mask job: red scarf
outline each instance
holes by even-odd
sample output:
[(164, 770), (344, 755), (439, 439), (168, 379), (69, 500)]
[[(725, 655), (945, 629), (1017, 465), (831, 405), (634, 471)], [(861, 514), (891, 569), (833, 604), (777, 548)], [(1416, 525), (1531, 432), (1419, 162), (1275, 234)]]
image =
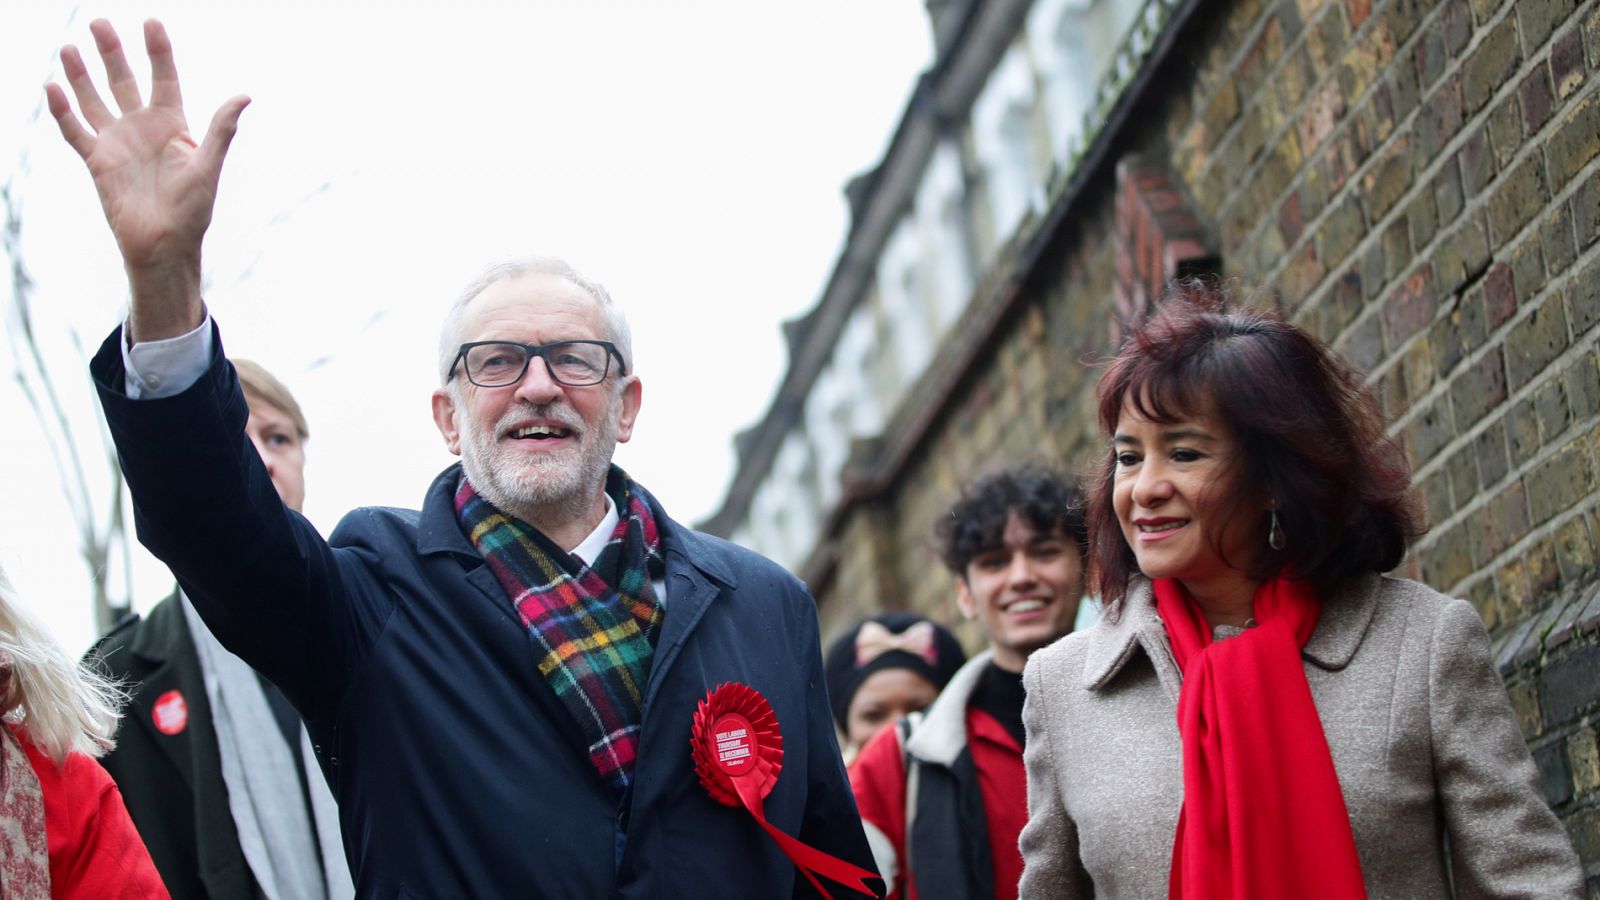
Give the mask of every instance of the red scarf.
[(1184, 801), (1178, 823), (1170, 875), (1170, 900), (1364, 900), (1366, 895), (1350, 822), (1325, 735), (1302, 666), (1300, 651), (1315, 631), (1321, 604), (1310, 584), (1277, 577), (1263, 584), (1254, 595), (1255, 628), (1217, 644), (1201, 607), (1175, 579), (1154, 580), (1156, 604), (1184, 679), (1177, 710), (1183, 749)]

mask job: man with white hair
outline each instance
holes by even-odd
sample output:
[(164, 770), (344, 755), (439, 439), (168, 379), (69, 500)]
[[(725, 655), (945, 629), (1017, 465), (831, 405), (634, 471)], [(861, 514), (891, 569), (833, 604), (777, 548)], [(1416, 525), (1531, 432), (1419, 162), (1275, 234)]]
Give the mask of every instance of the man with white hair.
[(435, 479), (419, 511), (362, 508), (347, 516), (327, 541), (280, 500), (243, 431), (246, 406), (200, 295), (200, 250), (227, 146), (247, 99), (228, 100), (199, 144), (186, 131), (169, 40), (158, 22), (144, 27), (153, 73), (150, 103), (143, 102), (112, 27), (100, 20), (91, 25), (120, 115), (105, 107), (74, 48), (63, 49), (62, 62), (84, 122), (57, 85), (48, 87), (49, 106), (69, 144), (87, 161), (128, 272), (133, 295), (127, 322), (108, 339), (91, 365), (134, 500), (140, 540), (170, 566), (214, 635), (280, 687), (304, 718), (339, 806), (346, 853), (361, 897), (773, 897), (821, 893), (815, 870), (846, 883), (872, 864), (835, 742), (823, 682), (814, 604), (803, 585), (770, 561), (672, 522), (651, 495), (610, 462), (615, 443), (630, 439), (642, 398), (625, 324), (603, 290), (552, 259), (493, 269), (463, 295), (447, 316), (432, 414), (449, 449), (463, 459)]

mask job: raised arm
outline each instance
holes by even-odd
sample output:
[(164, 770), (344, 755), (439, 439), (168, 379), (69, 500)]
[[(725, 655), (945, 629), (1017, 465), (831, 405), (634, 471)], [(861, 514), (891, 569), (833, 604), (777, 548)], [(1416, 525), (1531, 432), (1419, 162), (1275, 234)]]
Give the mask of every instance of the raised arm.
[(57, 84), (46, 85), (48, 105), (65, 139), (87, 164), (128, 274), (132, 296), (128, 339), (136, 342), (175, 337), (197, 328), (205, 317), (201, 297), (201, 244), (212, 215), (222, 164), (248, 98), (240, 95), (225, 102), (215, 113), (203, 142), (197, 144), (187, 128), (170, 40), (160, 22), (152, 19), (144, 24), (145, 43), (152, 70), (150, 101), (145, 104), (116, 32), (107, 20), (97, 19), (90, 25), (120, 117), (103, 102), (76, 47), (61, 49), (62, 70), (77, 100), (82, 120), (74, 112), (64, 90)]

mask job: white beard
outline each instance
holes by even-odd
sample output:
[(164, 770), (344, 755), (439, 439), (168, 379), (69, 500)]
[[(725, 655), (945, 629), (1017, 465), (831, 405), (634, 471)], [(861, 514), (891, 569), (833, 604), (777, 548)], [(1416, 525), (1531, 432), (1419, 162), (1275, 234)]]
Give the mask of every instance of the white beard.
[[(616, 407), (620, 393), (606, 411), (597, 430), (590, 432), (574, 409), (563, 403), (509, 410), (491, 429), (464, 420), (460, 440), (463, 468), (471, 485), (495, 507), (538, 527), (569, 522), (587, 516), (602, 493), (617, 439)], [(523, 454), (499, 437), (517, 421), (537, 417), (559, 422), (578, 438), (577, 445), (557, 453)]]

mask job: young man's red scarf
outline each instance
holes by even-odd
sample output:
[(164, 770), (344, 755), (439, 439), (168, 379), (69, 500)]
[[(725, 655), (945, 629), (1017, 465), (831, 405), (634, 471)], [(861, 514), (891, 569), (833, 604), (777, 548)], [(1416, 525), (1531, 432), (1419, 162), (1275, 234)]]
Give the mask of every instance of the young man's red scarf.
[(1258, 900), (1346, 900), (1366, 897), (1349, 818), (1320, 719), (1305, 676), (1300, 651), (1315, 630), (1322, 605), (1309, 584), (1280, 576), (1263, 584), (1254, 595), (1255, 626), (1230, 639), (1213, 644), (1211, 628), (1198, 604), (1175, 579), (1154, 580), (1158, 608), (1184, 681), (1177, 709), (1183, 747), (1184, 797), (1173, 852), (1169, 895), (1172, 900), (1217, 900), (1249, 897)]

